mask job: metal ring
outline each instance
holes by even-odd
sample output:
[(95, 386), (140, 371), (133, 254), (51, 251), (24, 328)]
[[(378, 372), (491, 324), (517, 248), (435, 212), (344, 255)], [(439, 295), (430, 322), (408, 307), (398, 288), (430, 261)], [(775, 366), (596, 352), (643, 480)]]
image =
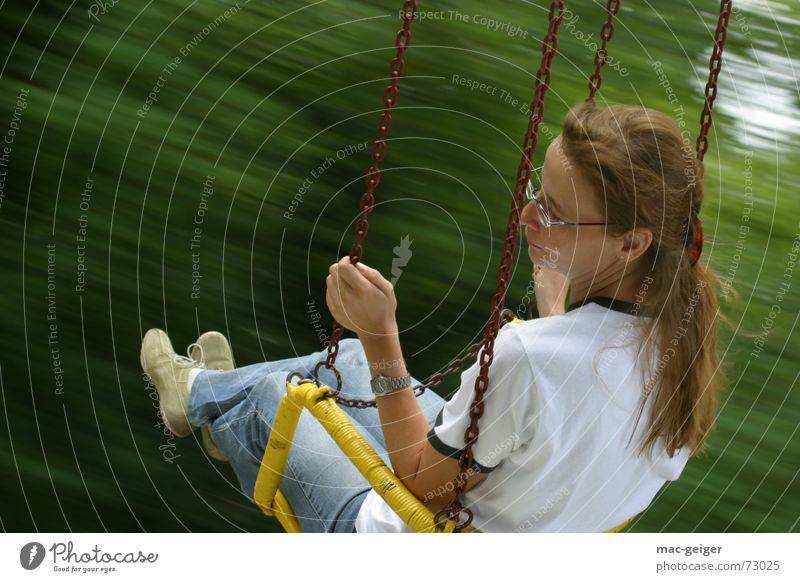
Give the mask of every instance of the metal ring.
[[(453, 519), (448, 510), (450, 508), (444, 508), (436, 513), (434, 516), (434, 526), (438, 529), (444, 529), (444, 526), (441, 522), (442, 516), (446, 516), (447, 521)], [(468, 516), (467, 520), (463, 523), (460, 524), (456, 521), (454, 532), (458, 532), (470, 525), (473, 519), (473, 512), (468, 508), (462, 508), (459, 514), (459, 518), (461, 513), (466, 512)]]
[[(457, 524), (454, 531), (458, 532), (470, 525), (472, 521), (474, 516), (472, 511), (468, 508), (464, 508), (460, 511), (468, 513), (468, 517), (466, 521), (460, 524)], [(460, 513), (459, 516), (460, 519)]]
[(342, 385), (342, 378), (340, 373), (337, 367), (333, 364), (328, 366), (326, 360), (322, 360), (315, 366), (314, 373), (314, 381), (318, 387), (320, 386), (319, 379), (319, 371), (320, 367), (324, 365), (327, 368), (333, 370), (336, 376), (337, 380), (337, 385), (336, 389), (332, 392), (331, 396), (336, 396), (340, 393)]
[[(439, 530), (443, 530), (445, 525), (441, 523), (442, 516), (447, 514), (446, 508), (437, 512), (434, 516), (434, 527)], [(449, 516), (446, 517), (449, 519)]]
[(301, 373), (297, 371), (293, 371), (287, 376), (286, 383), (291, 384), (292, 382), (293, 377), (295, 376), (299, 377), (301, 381), (305, 379)]
[(512, 310), (508, 308), (504, 308), (501, 312), (500, 316), (502, 317), (500, 318), (504, 318), (508, 321), (506, 322), (511, 322), (515, 317), (516, 319), (516, 313)]

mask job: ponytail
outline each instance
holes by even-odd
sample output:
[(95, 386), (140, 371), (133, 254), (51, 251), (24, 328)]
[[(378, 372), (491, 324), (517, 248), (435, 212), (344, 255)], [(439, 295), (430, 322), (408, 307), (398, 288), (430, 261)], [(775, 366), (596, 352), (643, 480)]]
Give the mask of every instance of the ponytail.
[(652, 400), (649, 426), (640, 447), (642, 452), (649, 454), (660, 437), (669, 456), (673, 456), (678, 448), (687, 447), (694, 456), (703, 450), (708, 436), (714, 427), (720, 389), (725, 381), (725, 374), (718, 356), (716, 331), (716, 318), (720, 316), (715, 290), (722, 286), (718, 276), (698, 262), (693, 268), (688, 263), (690, 259), (685, 256), (670, 261), (662, 259), (650, 275), (654, 281), (653, 286), (656, 290), (649, 298), (654, 305), (661, 305), (649, 323), (644, 326), (642, 358), (653, 366), (642, 366), (643, 392), (634, 431), (648, 399)]
[(619, 236), (634, 228), (648, 228), (654, 238), (647, 250), (630, 265), (642, 283), (641, 305), (639, 326), (642, 333), (640, 355), (643, 391), (634, 427), (634, 433), (646, 404), (650, 404), (648, 425), (640, 446), (641, 452), (650, 454), (659, 438), (670, 457), (685, 446), (695, 455), (701, 451), (714, 427), (719, 393), (726, 380), (717, 349), (717, 321), (721, 319), (732, 325), (731, 320), (720, 313), (716, 292), (723, 287), (721, 278), (699, 260), (703, 245), (703, 229), (699, 217), (703, 202), (702, 168), (674, 120), (664, 113), (638, 106), (614, 105), (601, 109), (592, 102), (582, 102), (567, 113), (561, 135), (562, 151), (593, 187), (599, 206), (605, 210), (611, 236)]

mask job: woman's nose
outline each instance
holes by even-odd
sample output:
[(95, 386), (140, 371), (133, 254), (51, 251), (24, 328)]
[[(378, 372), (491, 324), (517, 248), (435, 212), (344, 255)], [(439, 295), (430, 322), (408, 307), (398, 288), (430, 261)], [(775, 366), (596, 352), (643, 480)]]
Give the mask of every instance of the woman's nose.
[(540, 230), (542, 226), (535, 203), (533, 201), (529, 201), (523, 208), (520, 215), (522, 224), (536, 231)]

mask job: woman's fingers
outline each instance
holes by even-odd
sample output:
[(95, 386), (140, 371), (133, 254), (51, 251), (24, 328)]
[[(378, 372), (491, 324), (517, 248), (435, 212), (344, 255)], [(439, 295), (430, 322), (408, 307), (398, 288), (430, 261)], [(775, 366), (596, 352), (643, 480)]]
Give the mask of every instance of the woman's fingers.
[(378, 271), (370, 268), (359, 262), (353, 266), (348, 256), (330, 266), (327, 280), (327, 292), (326, 299), (335, 319), (346, 328), (359, 333), (375, 333), (396, 327), (394, 316), (396, 305), (393, 288), (390, 282), (385, 280)]
[(384, 294), (388, 293), (392, 288), (392, 284), (384, 278), (378, 270), (366, 265), (360, 261), (354, 265), (350, 261), (350, 257), (346, 256), (340, 261), (331, 267), (351, 288), (358, 291), (367, 292), (372, 286), (376, 287)]
[(351, 278), (346, 275), (344, 268), (343, 270), (339, 264), (335, 264), (330, 267), (329, 284), (332, 284), (339, 289), (343, 289), (350, 290), (354, 288)]
[(356, 267), (363, 277), (372, 284), (380, 289), (385, 294), (387, 294), (394, 289), (391, 282), (387, 281), (378, 270), (367, 266), (360, 262), (359, 262)]
[(326, 291), (326, 303), (329, 310), (335, 319), (338, 319), (338, 304), (332, 294), (332, 288), (329, 284)]
[(368, 282), (357, 272), (356, 268), (351, 265), (342, 265), (339, 269), (340, 280), (344, 282), (350, 290), (366, 291), (369, 287)]

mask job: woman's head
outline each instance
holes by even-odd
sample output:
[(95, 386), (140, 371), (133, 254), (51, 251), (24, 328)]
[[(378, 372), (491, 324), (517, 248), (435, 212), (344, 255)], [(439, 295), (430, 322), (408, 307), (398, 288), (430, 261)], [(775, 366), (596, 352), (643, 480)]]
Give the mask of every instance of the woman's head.
[(548, 148), (540, 175), (542, 188), (537, 195), (553, 219), (580, 224), (545, 227), (535, 203), (529, 204), (522, 213), (527, 236), (531, 258), (570, 277), (573, 291), (580, 296), (602, 294), (631, 297), (638, 282), (647, 272), (659, 253), (672, 255), (677, 264), (690, 265), (686, 242), (686, 223), (702, 206), (702, 186), (698, 177), (699, 167), (690, 145), (671, 118), (660, 112), (636, 106), (620, 105), (599, 109), (591, 102), (583, 102), (567, 114), (562, 133)]
[(668, 115), (640, 106), (616, 105), (601, 109), (588, 100), (568, 112), (562, 132), (546, 151), (538, 199), (553, 220), (580, 224), (545, 226), (536, 201), (527, 204), (521, 216), (532, 260), (565, 274), (570, 279), (570, 301), (600, 295), (615, 297), (636, 303), (642, 322), (644, 362), (659, 362), (652, 377), (643, 379), (646, 396), (653, 400), (650, 428), (641, 449), (649, 449), (661, 435), (670, 454), (684, 445), (699, 452), (713, 424), (718, 391), (724, 379), (716, 351), (717, 302), (712, 287), (722, 282), (699, 262), (693, 267), (689, 252), (694, 240), (695, 218), (700, 213), (703, 197), (701, 168), (688, 139)]

